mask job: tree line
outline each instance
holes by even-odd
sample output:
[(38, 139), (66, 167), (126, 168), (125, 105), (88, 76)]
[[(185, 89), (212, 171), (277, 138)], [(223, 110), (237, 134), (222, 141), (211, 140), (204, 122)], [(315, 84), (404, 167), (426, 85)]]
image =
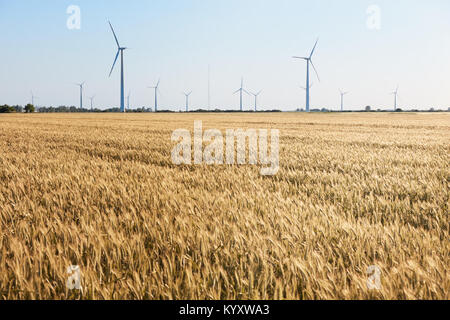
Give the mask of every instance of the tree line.
[[(37, 108), (31, 104), (28, 104), (24, 107), (17, 105), (11, 106), (4, 104), (6, 105), (0, 105), (0, 113), (31, 113), (35, 112), (44, 113), (120, 113), (120, 108), (111, 108), (103, 110), (97, 109), (81, 109), (74, 106), (66, 107), (68, 106), (50, 107), (39, 107)], [(216, 109), (212, 110), (196, 109), (188, 112), (193, 113), (227, 113), (234, 112), (238, 113), (242, 111), (234, 110), (228, 110)], [(126, 110), (127, 113), (144, 113), (153, 112), (152, 108), (141, 107), (141, 108)], [(374, 110), (369, 106), (360, 111), (343, 111), (346, 112), (390, 112), (392, 111), (378, 109)], [(428, 111), (415, 109), (406, 111), (407, 112), (445, 112), (445, 110), (438, 110), (431, 107)], [(336, 112), (325, 108), (320, 109), (312, 109), (311, 112)], [(258, 111), (258, 113), (264, 113), (283, 112), (280, 110), (266, 110), (262, 111)], [(162, 110), (157, 113), (174, 113), (177, 111), (169, 110)], [(398, 108), (395, 112), (405, 112), (405, 110)], [(296, 109), (297, 112), (304, 112), (304, 109)], [(244, 112), (255, 112), (250, 110)], [(450, 112), (450, 106), (447, 111)]]
[(27, 113), (31, 113), (35, 112), (35, 108), (33, 105), (29, 104), (28, 104), (24, 107), (18, 105), (14, 106), (10, 106), (5, 104), (0, 106), (0, 113), (21, 113), (25, 111)]

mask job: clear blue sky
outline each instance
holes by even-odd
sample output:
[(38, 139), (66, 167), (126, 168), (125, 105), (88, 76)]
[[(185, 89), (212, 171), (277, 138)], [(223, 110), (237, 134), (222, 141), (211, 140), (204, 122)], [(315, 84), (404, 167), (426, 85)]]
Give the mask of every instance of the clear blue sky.
[[(153, 85), (161, 77), (161, 108), (177, 110), (185, 104), (181, 91), (192, 90), (191, 103), (193, 107), (205, 107), (207, 103), (207, 69), (211, 65), (211, 100), (213, 106), (236, 109), (239, 105), (238, 95), (231, 94), (240, 86), (240, 77), (244, 76), (246, 89), (254, 91), (264, 90), (260, 98), (261, 108), (277, 108), (288, 110), (305, 107), (305, 92), (299, 88), (305, 85), (306, 62), (291, 59), (292, 55), (308, 55), (317, 37), (321, 37), (314, 60), (321, 78), (320, 84), (312, 74), (311, 107), (339, 108), (339, 88), (352, 92), (345, 98), (348, 109), (360, 109), (367, 105), (377, 108), (392, 108), (394, 97), (388, 94), (399, 84), (400, 107), (414, 107), (421, 108), (450, 107), (450, 0), (344, 0), (340, 1), (326, 0), (303, 1), (299, 0), (135, 0), (129, 1), (107, 0), (0, 0), (0, 28), (1, 32), (0, 69), (0, 104), (27, 104), (30, 100), (30, 90), (34, 90), (38, 105), (78, 105), (78, 89), (72, 83), (86, 81), (85, 106), (89, 104), (88, 96), (96, 94), (95, 106), (119, 106), (119, 67), (109, 79), (108, 74), (116, 52), (115, 43), (106, 20), (111, 20), (122, 45), (130, 47), (125, 53), (125, 77), (126, 93), (131, 89), (131, 107), (153, 106), (153, 92), (145, 87)], [(81, 30), (70, 30), (66, 27), (67, 7), (72, 4), (81, 7)], [(381, 30), (370, 30), (367, 26), (367, 7), (374, 4), (381, 8)], [(254, 99), (245, 96), (245, 108), (251, 108)]]

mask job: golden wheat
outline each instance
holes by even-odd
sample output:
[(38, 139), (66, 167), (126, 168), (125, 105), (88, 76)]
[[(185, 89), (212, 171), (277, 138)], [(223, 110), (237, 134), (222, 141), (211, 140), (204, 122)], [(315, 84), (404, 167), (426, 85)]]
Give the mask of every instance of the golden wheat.
[[(107, 114), (67, 114), (1, 115), (0, 121), (0, 299), (413, 299), (449, 299), (449, 291), (449, 165), (450, 117), (446, 114), (284, 114)], [(179, 127), (192, 130), (194, 120), (202, 120), (204, 128), (271, 128), (280, 130), (280, 171), (273, 177), (262, 177), (257, 166), (202, 165), (174, 166), (171, 160), (171, 132)], [(66, 267), (79, 264), (82, 272), (82, 292), (66, 290)], [(367, 267), (376, 264), (381, 270), (382, 290), (367, 290)]]

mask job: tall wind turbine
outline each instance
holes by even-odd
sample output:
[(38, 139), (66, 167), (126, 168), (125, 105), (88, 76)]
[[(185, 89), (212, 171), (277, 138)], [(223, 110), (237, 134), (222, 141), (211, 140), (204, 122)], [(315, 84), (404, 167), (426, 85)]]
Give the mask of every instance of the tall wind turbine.
[(239, 92), (240, 92), (240, 110), (242, 113), (243, 109), (243, 92), (247, 93), (248, 94), (249, 94), (248, 91), (246, 91), (243, 87), (243, 78), (241, 78), (241, 85), (240, 89), (237, 90), (233, 93), (235, 94)]
[(344, 110), (344, 96), (348, 94), (350, 92), (344, 92), (341, 90), (340, 89), (341, 101), (341, 112), (345, 111)]
[(262, 90), (261, 90), (257, 93), (250, 92), (252, 96), (253, 95), (255, 99), (255, 112), (257, 112), (257, 100), (259, 95), (261, 94)]
[(208, 111), (210, 110), (211, 104), (211, 92), (210, 75), (210, 65), (208, 65)]
[(90, 104), (91, 112), (93, 111), (93, 101), (96, 95), (93, 96), (89, 98), (91, 102)]
[(188, 93), (182, 93), (185, 95), (186, 99), (186, 112), (189, 112), (189, 97), (192, 93), (192, 91)]
[(121, 59), (121, 80), (120, 85), (121, 83), (120, 104), (120, 110), (121, 112), (125, 112), (124, 99), (124, 69), (123, 56), (123, 52), (128, 48), (124, 47), (121, 47), (118, 41), (117, 37), (113, 28), (110, 22), (109, 23), (110, 27), (114, 36), (118, 49), (115, 59), (110, 72), (109, 77), (112, 73), (120, 53)]
[(395, 91), (390, 94), (393, 94), (395, 96), (394, 101), (394, 113), (397, 109), (397, 105), (398, 91), (399, 87), (398, 85)]
[(34, 95), (32, 90), (31, 93), (31, 103), (34, 107), (34, 100), (39, 98), (35, 96)]
[(80, 90), (80, 109), (83, 109), (83, 87), (85, 83), (85, 82), (79, 84), (75, 84), (75, 85), (79, 86)]
[(313, 48), (309, 57), (299, 57), (295, 56), (292, 58), (297, 59), (301, 59), (306, 60), (307, 64), (306, 86), (306, 112), (310, 112), (310, 87), (309, 83), (310, 83), (309, 77), (309, 73), (310, 73), (309, 69), (310, 63), (313, 68), (320, 83), (320, 79), (317, 71), (312, 61), (312, 57), (316, 48), (319, 39), (318, 38)]
[(158, 110), (158, 102), (157, 98), (158, 90), (160, 82), (160, 79), (159, 79), (156, 85), (157, 86), (151, 87), (147, 87), (150, 89), (154, 89), (155, 91), (155, 108), (154, 112), (157, 112)]

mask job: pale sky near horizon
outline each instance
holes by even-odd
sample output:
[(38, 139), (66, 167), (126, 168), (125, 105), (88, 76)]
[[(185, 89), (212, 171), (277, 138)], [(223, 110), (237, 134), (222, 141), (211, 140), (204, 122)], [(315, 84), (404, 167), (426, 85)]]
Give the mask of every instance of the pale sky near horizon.
[[(30, 102), (31, 89), (38, 98), (36, 105), (79, 105), (79, 90), (73, 83), (85, 81), (84, 107), (90, 107), (88, 97), (95, 94), (94, 106), (104, 108), (119, 105), (119, 86), (120, 66), (108, 77), (117, 49), (107, 21), (111, 20), (121, 44), (132, 49), (125, 51), (125, 93), (131, 92), (130, 107), (154, 107), (153, 91), (147, 88), (161, 79), (160, 109), (180, 110), (185, 102), (182, 91), (192, 91), (191, 108), (207, 108), (208, 64), (211, 69), (211, 106), (227, 109), (239, 109), (239, 96), (232, 93), (240, 87), (240, 78), (244, 76), (244, 87), (250, 91), (264, 90), (259, 99), (260, 108), (290, 110), (305, 107), (305, 93), (299, 86), (305, 86), (306, 63), (290, 57), (308, 55), (316, 39), (320, 38), (313, 60), (321, 79), (320, 83), (312, 71), (311, 108), (327, 108), (338, 110), (340, 102), (339, 88), (351, 92), (345, 99), (346, 108), (356, 110), (368, 105), (375, 109), (392, 109), (394, 98), (390, 94), (399, 84), (399, 107), (426, 109), (431, 107), (447, 109), (450, 105), (450, 0), (344, 0), (340, 1), (326, 0), (305, 1), (301, 0), (153, 0), (149, 1), (89, 0), (0, 0), (0, 41), (0, 104), (23, 105)], [(65, 12), (70, 4), (81, 8), (81, 30), (69, 30), (65, 24), (70, 15)], [(375, 4), (381, 10), (379, 31), (367, 28), (368, 8)], [(253, 109), (253, 97), (244, 96), (245, 109)]]

